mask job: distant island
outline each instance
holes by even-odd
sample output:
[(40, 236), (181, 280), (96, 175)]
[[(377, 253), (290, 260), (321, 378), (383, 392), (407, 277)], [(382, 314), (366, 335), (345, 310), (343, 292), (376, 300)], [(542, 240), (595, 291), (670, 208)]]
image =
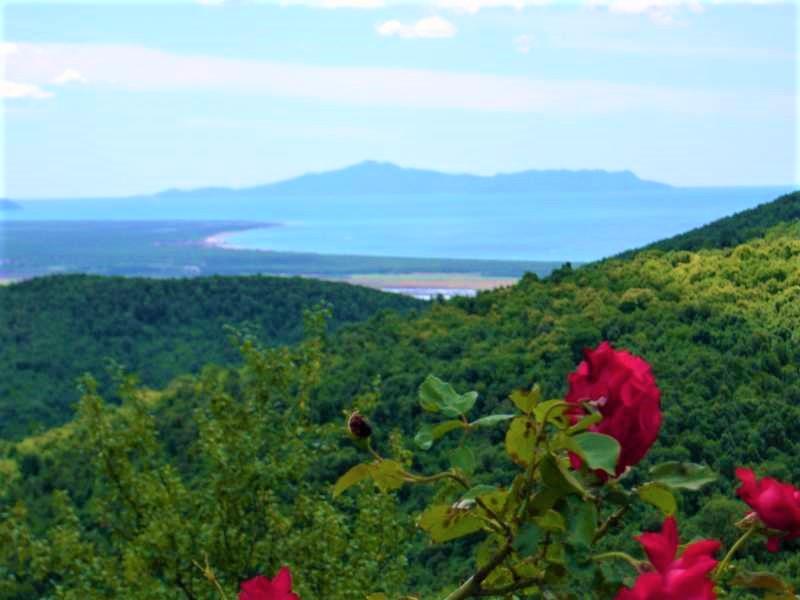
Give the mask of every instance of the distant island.
[(0, 211), (12, 211), (21, 210), (22, 206), (17, 203), (10, 200), (4, 199), (0, 199)]
[(185, 191), (173, 189), (162, 192), (156, 196), (216, 195), (263, 196), (307, 195), (311, 196), (369, 194), (524, 194), (550, 192), (566, 193), (577, 192), (614, 192), (667, 190), (672, 187), (666, 184), (641, 179), (630, 171), (576, 170), (529, 170), (513, 173), (484, 176), (469, 174), (450, 174), (436, 171), (401, 167), (391, 163), (366, 161), (338, 170), (308, 174), (275, 183), (239, 189), (223, 188), (207, 188)]

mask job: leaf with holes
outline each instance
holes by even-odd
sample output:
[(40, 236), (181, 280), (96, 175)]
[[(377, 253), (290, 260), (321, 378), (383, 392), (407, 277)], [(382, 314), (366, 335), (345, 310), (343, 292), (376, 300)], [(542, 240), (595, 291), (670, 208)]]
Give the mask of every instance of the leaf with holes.
[(424, 511), (418, 519), (418, 525), (431, 536), (434, 542), (443, 542), (465, 536), (480, 530), (483, 522), (468, 510), (462, 509), (449, 505), (435, 505)]

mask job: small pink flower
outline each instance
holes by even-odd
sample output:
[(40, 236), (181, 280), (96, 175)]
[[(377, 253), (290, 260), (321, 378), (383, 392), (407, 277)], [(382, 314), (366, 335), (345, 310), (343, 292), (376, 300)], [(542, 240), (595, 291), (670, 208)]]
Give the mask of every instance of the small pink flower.
[(761, 521), (767, 528), (783, 531), (785, 535), (770, 537), (766, 547), (772, 552), (777, 552), (780, 548), (782, 539), (791, 539), (800, 537), (800, 490), (789, 484), (767, 477), (757, 480), (753, 471), (745, 468), (736, 468), (736, 476), (743, 483), (737, 490), (737, 494), (750, 506)]
[(715, 600), (714, 586), (708, 576), (718, 563), (712, 556), (721, 547), (717, 540), (702, 540), (688, 545), (680, 557), (676, 557), (679, 544), (677, 524), (672, 516), (665, 520), (660, 533), (645, 533), (635, 538), (642, 544), (654, 569), (638, 577), (633, 588), (620, 590), (615, 600)]

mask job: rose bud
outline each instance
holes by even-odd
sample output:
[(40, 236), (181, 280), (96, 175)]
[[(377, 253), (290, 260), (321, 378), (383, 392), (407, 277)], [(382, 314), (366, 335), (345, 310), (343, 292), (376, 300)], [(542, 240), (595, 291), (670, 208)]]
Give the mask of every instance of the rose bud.
[(372, 434), (372, 428), (362, 415), (355, 411), (349, 417), (347, 423), (347, 428), (351, 435), (359, 439), (366, 439)]

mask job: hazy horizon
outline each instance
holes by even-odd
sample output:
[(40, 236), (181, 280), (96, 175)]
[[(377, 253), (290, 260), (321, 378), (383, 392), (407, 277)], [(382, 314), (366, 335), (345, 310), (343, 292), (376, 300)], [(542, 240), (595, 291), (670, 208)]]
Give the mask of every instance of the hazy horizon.
[[(515, 171), (499, 171), (485, 174), (472, 172), (442, 171), (415, 165), (402, 165), (388, 161), (376, 161), (371, 158), (360, 161), (329, 170), (304, 172), (291, 177), (240, 186), (211, 185), (199, 187), (171, 187), (150, 191), (113, 196), (105, 195), (70, 197), (3, 197), (2, 199), (24, 203), (69, 200), (110, 200), (154, 196), (166, 193), (188, 193), (219, 189), (227, 191), (244, 191), (252, 188), (265, 187), (294, 180), (309, 175), (323, 175), (337, 172), (372, 163), (387, 165), (403, 170), (424, 171), (447, 176), (463, 176), (492, 177), (530, 172), (558, 172), (574, 174), (589, 172), (602, 172), (610, 174), (631, 173), (640, 180), (644, 182), (664, 184), (677, 189), (735, 189), (748, 188), (767, 189), (774, 188), (782, 193), (800, 186), (800, 183), (779, 183), (760, 185), (708, 185), (682, 186), (666, 181), (646, 179), (629, 169), (612, 170), (588, 168), (564, 169), (542, 169), (532, 168)], [(593, 193), (587, 190), (587, 194)]]

